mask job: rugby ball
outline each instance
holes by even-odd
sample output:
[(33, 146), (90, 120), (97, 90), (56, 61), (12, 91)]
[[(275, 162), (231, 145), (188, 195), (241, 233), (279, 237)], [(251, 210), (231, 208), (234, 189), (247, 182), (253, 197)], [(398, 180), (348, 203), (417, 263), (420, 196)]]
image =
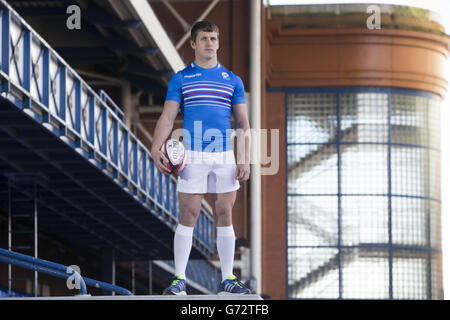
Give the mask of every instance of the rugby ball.
[(182, 171), (185, 165), (186, 159), (186, 154), (184, 146), (180, 141), (173, 139), (168, 139), (161, 147), (161, 151), (165, 156), (168, 160), (166, 167), (173, 173), (177, 174)]

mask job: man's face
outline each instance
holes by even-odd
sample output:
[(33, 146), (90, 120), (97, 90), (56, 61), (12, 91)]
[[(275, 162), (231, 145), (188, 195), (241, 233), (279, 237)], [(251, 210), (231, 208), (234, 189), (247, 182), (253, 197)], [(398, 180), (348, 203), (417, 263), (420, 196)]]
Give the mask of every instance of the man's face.
[(196, 40), (195, 42), (191, 41), (191, 46), (194, 50), (196, 55), (204, 59), (208, 60), (216, 57), (219, 46), (219, 42), (217, 32), (214, 31), (212, 32), (199, 31), (197, 34)]

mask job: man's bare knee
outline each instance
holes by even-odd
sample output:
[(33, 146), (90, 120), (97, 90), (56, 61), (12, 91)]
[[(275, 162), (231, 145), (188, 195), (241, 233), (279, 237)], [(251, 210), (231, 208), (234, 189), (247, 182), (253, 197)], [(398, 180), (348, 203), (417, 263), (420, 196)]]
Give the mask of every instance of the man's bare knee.
[(214, 213), (217, 226), (227, 226), (232, 224), (232, 210), (234, 205), (235, 199), (235, 194), (226, 194), (222, 195), (218, 195), (215, 199), (214, 204)]
[(228, 226), (232, 224), (232, 210), (227, 210), (223, 211), (216, 211), (215, 213), (215, 217), (216, 225), (221, 227), (224, 226)]
[(217, 203), (214, 209), (214, 213), (217, 225), (219, 227), (231, 225), (232, 223), (233, 207), (233, 203), (229, 201), (226, 202), (218, 203)]
[(191, 227), (195, 226), (195, 224), (199, 215), (199, 209), (197, 212), (195, 209), (191, 208), (187, 208), (181, 209), (180, 207), (180, 223), (183, 225)]
[(180, 208), (180, 220), (179, 222), (183, 225), (191, 227), (195, 226), (195, 224), (199, 215), (201, 207), (201, 203), (203, 196), (202, 194), (190, 194), (178, 192), (178, 196)]

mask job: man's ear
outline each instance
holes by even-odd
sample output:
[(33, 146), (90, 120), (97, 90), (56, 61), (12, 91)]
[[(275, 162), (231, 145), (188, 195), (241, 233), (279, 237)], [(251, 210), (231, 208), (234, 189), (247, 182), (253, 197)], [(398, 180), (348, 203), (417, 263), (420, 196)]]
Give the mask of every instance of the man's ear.
[(191, 40), (190, 39), (190, 44), (192, 49), (195, 49), (195, 42)]

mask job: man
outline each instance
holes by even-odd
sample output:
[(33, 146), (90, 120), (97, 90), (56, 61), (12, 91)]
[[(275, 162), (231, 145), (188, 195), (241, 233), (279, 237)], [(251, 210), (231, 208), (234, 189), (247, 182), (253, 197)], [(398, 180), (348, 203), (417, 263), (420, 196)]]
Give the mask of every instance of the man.
[[(157, 167), (163, 173), (168, 174), (167, 161), (160, 148), (172, 131), (175, 118), (180, 109), (183, 116), (183, 143), (186, 148), (186, 166), (179, 174), (177, 188), (180, 210), (180, 219), (174, 235), (174, 252), (175, 276), (168, 288), (162, 294), (186, 295), (185, 271), (192, 245), (193, 230), (200, 212), (203, 194), (211, 194), (217, 233), (217, 249), (221, 264), (222, 280), (219, 286), (219, 294), (246, 294), (251, 292), (232, 274), (235, 245), (235, 235), (232, 223), (232, 210), (236, 197), (236, 191), (240, 186), (239, 182), (248, 180), (250, 173), (249, 157), (250, 139), (248, 133), (250, 128), (247, 115), (242, 80), (219, 64), (217, 58), (217, 51), (219, 47), (219, 28), (213, 23), (206, 21), (199, 21), (192, 27), (190, 44), (195, 54), (194, 62), (174, 75), (169, 84), (163, 111), (156, 125), (151, 153)], [(238, 164), (236, 162), (231, 144), (231, 136), (230, 115), (232, 111), (235, 120), (238, 144), (244, 147), (238, 149)]]

